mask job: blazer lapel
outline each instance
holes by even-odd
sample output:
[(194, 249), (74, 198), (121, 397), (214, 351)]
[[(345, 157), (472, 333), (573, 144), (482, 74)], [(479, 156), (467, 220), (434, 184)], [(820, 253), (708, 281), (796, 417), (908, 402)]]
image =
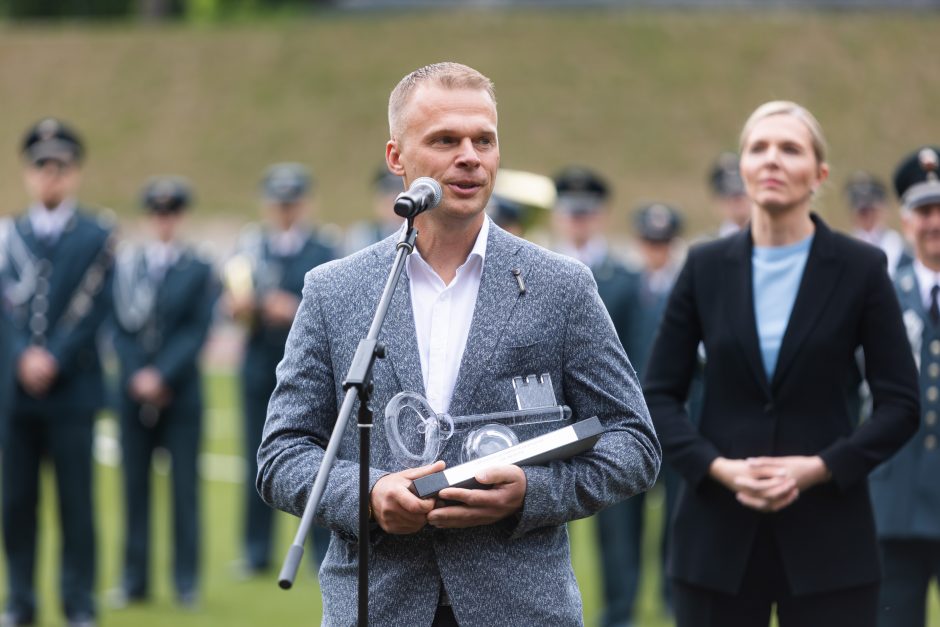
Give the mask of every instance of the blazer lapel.
[(521, 296), (519, 284), (513, 270), (519, 270), (524, 283), (526, 269), (517, 254), (521, 244), (494, 224), (490, 223), (490, 229), (479, 291), (465, 348), (460, 366), (449, 413), (459, 415), (473, 410), (470, 403), (476, 396), (477, 390), (487, 369), (487, 362), (495, 350), (504, 328), (516, 304)]
[(813, 213), (812, 218), (817, 227), (792, 311), (783, 337), (773, 378), (774, 386), (778, 385), (795, 358), (802, 344), (814, 326), (815, 321), (825, 309), (832, 294), (842, 267), (832, 249), (832, 231)]
[(754, 308), (752, 268), (752, 257), (753, 246), (749, 228), (745, 229), (736, 234), (728, 236), (731, 240), (726, 257), (727, 263), (727, 276), (723, 284), (725, 288), (725, 301), (729, 309), (727, 318), (741, 345), (742, 350), (759, 385), (769, 398), (770, 387), (761, 355)]
[[(416, 336), (416, 332), (410, 294), (410, 283), (407, 272), (403, 270), (388, 308), (385, 321), (378, 337), (386, 346), (386, 360), (392, 367), (402, 391), (416, 392), (424, 396), (425, 392)], [(377, 306), (389, 272), (394, 261), (397, 237), (385, 240), (385, 244), (375, 249), (375, 253), (379, 260), (378, 266), (383, 277), (381, 281), (375, 281), (378, 288), (374, 301)]]

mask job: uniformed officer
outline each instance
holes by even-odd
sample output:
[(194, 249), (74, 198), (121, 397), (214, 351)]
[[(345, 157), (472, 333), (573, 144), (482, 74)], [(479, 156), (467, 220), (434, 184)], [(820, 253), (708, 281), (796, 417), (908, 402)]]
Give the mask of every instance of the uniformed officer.
[[(648, 203), (637, 208), (634, 213), (634, 228), (641, 259), (637, 305), (634, 313), (628, 342), (631, 360), (642, 383), (650, 351), (664, 312), (669, 295), (680, 268), (682, 251), (679, 242), (684, 220), (679, 209), (665, 203)], [(622, 560), (638, 573), (641, 569), (640, 558), (643, 541), (645, 492), (618, 505), (622, 510), (623, 532), (630, 547), (620, 556), (611, 556), (612, 560)], [(672, 599), (670, 582), (665, 575), (668, 549), (669, 525), (681, 480), (677, 472), (665, 462), (661, 467), (659, 482), (664, 492), (665, 508), (660, 548), (661, 595), (665, 606), (671, 609)], [(615, 624), (629, 624), (628, 620)]]
[(928, 582), (940, 578), (940, 462), (938, 413), (940, 409), (940, 244), (940, 147), (926, 147), (909, 155), (897, 166), (893, 183), (902, 205), (902, 221), (916, 257), (912, 264), (898, 269), (895, 284), (903, 313), (903, 318), (920, 377), (922, 421), (918, 432), (894, 457), (877, 468), (869, 477), (878, 534), (883, 552), (884, 573), (881, 590), (879, 625), (911, 627), (925, 625)]
[(7, 419), (12, 399), (14, 388), (14, 380), (12, 364), (12, 328), (10, 318), (10, 308), (5, 296), (2, 280), (7, 259), (5, 252), (8, 248), (10, 231), (13, 227), (13, 222), (6, 218), (0, 218), (0, 452), (3, 448), (3, 439), (6, 429)]
[(525, 229), (527, 207), (522, 204), (504, 197), (493, 194), (486, 209), (487, 213), (493, 222), (505, 230), (519, 237), (523, 237)]
[[(269, 399), (276, 384), (275, 368), (282, 358), (288, 333), (300, 302), (305, 274), (315, 266), (335, 258), (334, 250), (322, 241), (304, 219), (310, 209), (309, 201), (312, 179), (305, 167), (295, 163), (274, 164), (266, 172), (261, 183), (266, 226), (249, 225), (240, 239), (235, 257), (228, 262), (226, 272), (226, 300), (230, 314), (247, 325), (248, 337), (242, 369), (242, 391), (244, 418), (244, 451), (246, 462), (244, 548), (243, 575), (252, 575), (266, 570), (271, 562), (273, 512), (256, 493), (253, 479), (257, 474), (256, 454), (260, 444)], [(325, 530), (315, 529), (313, 533), (317, 562), (325, 553), (329, 535)]]
[(3, 532), (8, 578), (8, 595), (2, 625), (33, 624), (38, 610), (34, 588), (38, 525), (39, 469), (44, 457), (54, 462), (62, 540), (60, 587), (65, 616), (70, 625), (90, 625), (95, 621), (96, 605), (93, 596), (96, 560), (94, 524), (92, 512), (92, 460), (93, 420), (104, 399), (102, 375), (95, 335), (109, 308), (112, 250), (110, 230), (78, 207), (75, 197), (79, 186), (84, 148), (77, 134), (60, 120), (44, 119), (28, 131), (22, 143), (25, 183), (33, 204), (16, 220), (4, 252), (3, 288), (11, 309), (13, 363), (16, 381), (2, 458)]
[(711, 194), (720, 219), (720, 223), (717, 233), (719, 238), (739, 231), (750, 219), (751, 205), (747, 197), (743, 181), (740, 172), (738, 154), (731, 152), (724, 152), (719, 155), (709, 171), (708, 183)]
[[(605, 234), (608, 227), (610, 190), (606, 181), (598, 174), (584, 167), (574, 166), (564, 169), (555, 176), (557, 195), (553, 222), (558, 240), (557, 250), (581, 261), (591, 269), (598, 286), (598, 292), (608, 311), (618, 335), (632, 363), (636, 366), (631, 342), (639, 300), (640, 276), (612, 255)], [(605, 605), (602, 624), (608, 626), (629, 624), (632, 619), (639, 580), (639, 557), (628, 519), (632, 498), (601, 511), (596, 516), (600, 543)]]
[(157, 177), (148, 182), (142, 192), (142, 206), (149, 214), (149, 239), (144, 245), (123, 247), (117, 258), (113, 288), (115, 333), (114, 342), (120, 363), (119, 398), (126, 521), (124, 568), (120, 593), (112, 600), (116, 605), (146, 600), (149, 594), (150, 542), (151, 463), (155, 448), (163, 447), (172, 460), (173, 574), (178, 603), (191, 608), (197, 601), (199, 544), (197, 459), (201, 440), (203, 403), (198, 359), (209, 329), (218, 288), (211, 266), (180, 238), (185, 212), (194, 200), (189, 182), (177, 177)]
[(887, 196), (885, 184), (867, 172), (857, 171), (850, 176), (844, 190), (846, 201), (851, 213), (853, 227), (852, 234), (859, 239), (882, 249), (887, 257), (889, 274), (893, 276), (900, 266), (909, 265), (913, 260), (901, 235), (886, 225), (887, 213)]
[(404, 184), (402, 178), (388, 171), (387, 167), (383, 164), (376, 173), (373, 179), (373, 200), (372, 215), (370, 219), (352, 224), (347, 233), (345, 249), (346, 254), (351, 254), (384, 239), (401, 227), (403, 219), (394, 213), (394, 204), (396, 197), (404, 191)]

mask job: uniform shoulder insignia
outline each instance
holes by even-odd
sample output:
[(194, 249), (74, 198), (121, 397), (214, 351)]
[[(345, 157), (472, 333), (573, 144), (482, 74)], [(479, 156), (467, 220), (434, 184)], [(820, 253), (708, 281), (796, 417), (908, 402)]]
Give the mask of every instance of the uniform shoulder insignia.
[(97, 222), (100, 227), (107, 230), (111, 230), (117, 226), (117, 214), (113, 209), (106, 207), (100, 207), (95, 212), (95, 217)]

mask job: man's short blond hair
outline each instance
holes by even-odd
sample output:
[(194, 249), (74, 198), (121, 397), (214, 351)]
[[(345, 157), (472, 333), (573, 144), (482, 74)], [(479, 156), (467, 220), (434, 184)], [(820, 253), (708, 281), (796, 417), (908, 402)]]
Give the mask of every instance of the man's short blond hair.
[(422, 67), (413, 71), (400, 80), (389, 96), (388, 115), (390, 136), (394, 139), (398, 136), (402, 113), (416, 89), (422, 84), (430, 82), (448, 89), (468, 89), (485, 90), (496, 105), (495, 87), (490, 79), (471, 67), (456, 62), (441, 62)]

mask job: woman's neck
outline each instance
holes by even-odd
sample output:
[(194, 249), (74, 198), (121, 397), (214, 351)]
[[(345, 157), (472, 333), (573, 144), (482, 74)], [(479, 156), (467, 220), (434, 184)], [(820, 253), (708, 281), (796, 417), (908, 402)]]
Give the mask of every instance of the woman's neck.
[(808, 207), (800, 206), (782, 210), (770, 210), (756, 206), (752, 209), (751, 230), (754, 245), (764, 247), (776, 247), (790, 245), (803, 240), (813, 234), (815, 230), (815, 225), (811, 219)]

